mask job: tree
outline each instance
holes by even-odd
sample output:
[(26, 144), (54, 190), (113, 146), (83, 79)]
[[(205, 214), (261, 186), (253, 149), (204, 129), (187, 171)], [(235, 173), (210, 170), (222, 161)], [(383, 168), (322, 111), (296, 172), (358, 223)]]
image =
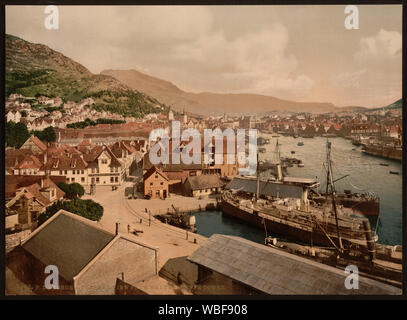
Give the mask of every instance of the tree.
[(48, 127), (41, 131), (33, 131), (33, 134), (41, 140), (44, 141), (51, 142), (55, 142), (56, 140), (56, 134), (53, 127), (51, 126)]
[(65, 194), (66, 198), (71, 199), (79, 198), (83, 196), (85, 192), (84, 188), (78, 183), (74, 183), (68, 184), (64, 182), (59, 182), (61, 183), (57, 183), (57, 185), (61, 190), (65, 192)]
[(7, 146), (15, 147), (16, 148), (20, 148), (24, 143), (30, 136), (30, 135), (27, 128), (25, 124), (20, 122), (19, 123), (15, 123), (12, 121), (10, 121), (6, 123), (6, 131), (5, 129), (6, 137), (6, 142)]
[(41, 225), (50, 218), (61, 209), (83, 217), (93, 221), (98, 221), (102, 218), (104, 209), (100, 204), (93, 201), (89, 199), (85, 200), (79, 199), (75, 199), (68, 201), (58, 201), (47, 208), (45, 212), (39, 215), (38, 220), (38, 225)]

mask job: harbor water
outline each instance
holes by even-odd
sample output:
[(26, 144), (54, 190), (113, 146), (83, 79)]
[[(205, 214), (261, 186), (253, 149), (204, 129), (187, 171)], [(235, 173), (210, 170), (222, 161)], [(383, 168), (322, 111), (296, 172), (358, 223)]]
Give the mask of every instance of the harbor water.
[[(369, 217), (372, 230), (376, 229), (379, 237), (379, 243), (393, 245), (402, 244), (402, 163), (397, 161), (364, 154), (360, 147), (354, 146), (351, 141), (339, 138), (328, 138), (332, 143), (331, 160), (332, 158), (334, 180), (349, 174), (349, 176), (336, 182), (335, 187), (338, 193), (348, 190), (360, 193), (370, 193), (380, 197), (380, 218), (374, 217)], [(294, 157), (303, 161), (304, 167), (295, 166), (288, 168), (288, 176), (308, 178), (316, 178), (321, 184), (319, 191), (324, 192), (326, 187), (326, 171), (323, 165), (326, 159), (326, 138), (318, 137), (307, 139), (279, 136), (278, 140), (280, 145), (280, 157)], [(248, 225), (235, 218), (226, 216), (218, 211), (206, 211), (195, 214), (198, 233), (207, 236), (217, 233), (240, 236), (263, 244), (266, 231)], [(264, 145), (266, 152), (259, 154), (260, 159), (274, 160), (276, 156), (275, 150), (277, 138), (264, 134), (262, 136), (270, 140), (270, 144)], [(268, 177), (268, 172), (262, 174), (262, 179)], [(303, 142), (304, 146), (297, 146), (298, 142)], [(388, 173), (391, 171), (400, 173), (398, 175)], [(389, 166), (382, 166), (383, 162)]]

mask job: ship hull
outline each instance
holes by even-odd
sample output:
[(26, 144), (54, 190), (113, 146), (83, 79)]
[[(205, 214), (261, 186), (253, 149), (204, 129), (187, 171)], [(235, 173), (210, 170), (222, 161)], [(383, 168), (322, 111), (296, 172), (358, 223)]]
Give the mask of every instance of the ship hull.
[(365, 144), (362, 151), (366, 154), (389, 159), (395, 160), (402, 161), (402, 149), (398, 149), (386, 147), (378, 147), (366, 146)]
[[(245, 210), (230, 203), (228, 201), (222, 200), (221, 207), (223, 213), (236, 218), (260, 229), (265, 230), (265, 225), (268, 233), (276, 234), (285, 238), (305, 243), (311, 243), (315, 245), (328, 246), (332, 246), (332, 244), (325, 234), (315, 225), (313, 229), (311, 227), (307, 228), (300, 228), (286, 223), (282, 220), (278, 221), (264, 218), (254, 213), (250, 213)], [(331, 234), (330, 236), (337, 246), (339, 242), (337, 237)], [(349, 244), (349, 241), (342, 239), (342, 244)]]

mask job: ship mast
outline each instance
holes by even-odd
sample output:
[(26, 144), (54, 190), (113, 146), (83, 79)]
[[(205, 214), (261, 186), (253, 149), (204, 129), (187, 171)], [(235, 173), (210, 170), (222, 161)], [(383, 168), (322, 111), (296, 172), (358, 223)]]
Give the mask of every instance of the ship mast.
[(335, 196), (336, 192), (335, 190), (332, 171), (331, 150), (331, 144), (332, 143), (327, 140), (327, 160), (326, 158), (327, 166), (327, 194), (328, 192), (331, 194), (332, 198), (332, 204), (336, 222), (337, 230), (337, 236), (341, 253), (343, 252), (343, 247), (342, 240), (340, 234), (338, 218), (337, 209), (335, 200)]

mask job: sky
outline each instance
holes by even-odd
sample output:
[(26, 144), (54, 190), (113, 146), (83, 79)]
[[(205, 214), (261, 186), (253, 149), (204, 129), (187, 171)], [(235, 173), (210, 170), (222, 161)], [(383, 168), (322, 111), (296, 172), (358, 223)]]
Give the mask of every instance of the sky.
[(289, 100), (315, 102), (331, 102), (338, 106), (354, 106), (377, 107), (387, 105), (401, 98), (402, 94), (402, 5), (359, 5), (359, 29), (346, 30), (344, 23), (347, 16), (344, 5), (331, 5), (317, 6), (311, 5), (269, 6), (58, 6), (60, 28), (49, 30), (45, 28), (44, 21), (49, 14), (44, 13), (45, 6), (6, 6), (6, 32), (31, 42), (44, 44), (82, 64), (95, 74), (107, 69), (133, 69), (172, 82), (183, 90), (191, 92), (253, 93), (268, 95)]

